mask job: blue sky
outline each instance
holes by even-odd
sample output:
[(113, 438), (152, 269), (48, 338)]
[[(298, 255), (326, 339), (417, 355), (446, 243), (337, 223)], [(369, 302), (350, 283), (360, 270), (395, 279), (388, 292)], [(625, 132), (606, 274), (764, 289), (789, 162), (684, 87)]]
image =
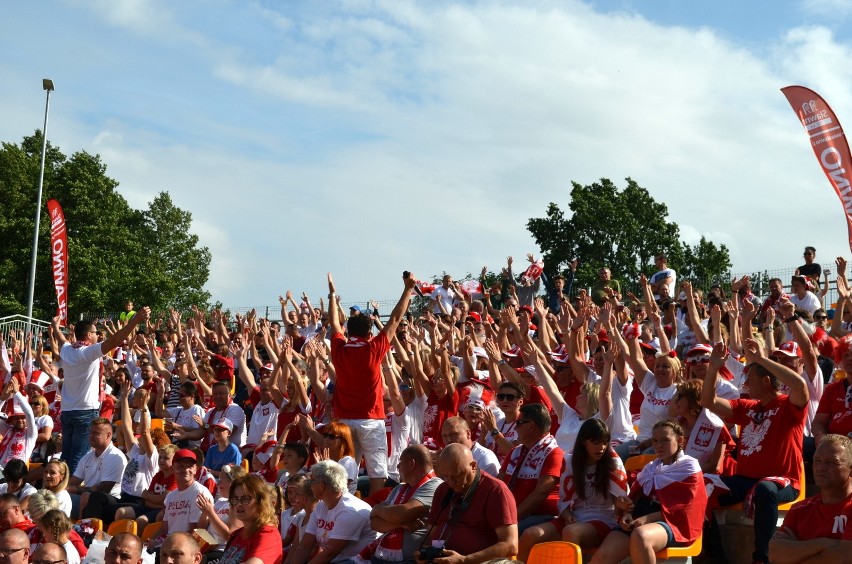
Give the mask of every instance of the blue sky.
[(849, 251), (840, 205), (811, 152), (806, 137), (779, 89), (799, 82), (822, 93), (848, 127), (852, 127), (852, 79), (849, 19), (852, 1), (731, 2), (625, 1), (450, 2), (367, 1), (315, 2), (49, 0), (7, 3), (0, 26), (2, 118), (0, 139), (16, 143), (42, 125), (41, 77), (55, 80), (48, 136), (68, 155), (79, 149), (100, 154), (130, 204), (141, 209), (161, 190), (168, 190), (177, 205), (193, 212), (194, 230), (214, 254), (208, 290), (230, 307), (273, 304), (285, 289), (323, 295), (325, 272), (332, 269), (345, 299), (395, 299), (404, 268), (424, 277), (444, 271), (460, 276), (537, 250), (525, 228), (528, 218), (541, 216), (551, 200), (566, 208), (571, 183), (632, 177), (667, 205), (685, 240), (694, 244), (702, 234), (730, 246), (735, 272), (799, 265), (803, 245), (814, 244), (823, 263)]

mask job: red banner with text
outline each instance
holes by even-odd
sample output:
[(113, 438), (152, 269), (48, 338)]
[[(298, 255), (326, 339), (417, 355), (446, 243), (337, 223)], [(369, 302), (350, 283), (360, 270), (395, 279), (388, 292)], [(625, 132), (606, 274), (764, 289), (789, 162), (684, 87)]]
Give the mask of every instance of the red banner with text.
[(68, 268), (67, 235), (65, 220), (62, 208), (58, 201), (51, 199), (47, 203), (50, 220), (51, 244), (51, 264), (57, 297), (58, 306), (57, 315), (60, 319), (60, 326), (66, 326), (68, 322), (67, 306), (68, 288)]
[(796, 113), (805, 129), (817, 159), (833, 187), (841, 202), (846, 222), (850, 249), (852, 249), (852, 169), (846, 168), (852, 166), (852, 157), (847, 139), (835, 114), (822, 97), (814, 91), (802, 86), (789, 86), (781, 90)]

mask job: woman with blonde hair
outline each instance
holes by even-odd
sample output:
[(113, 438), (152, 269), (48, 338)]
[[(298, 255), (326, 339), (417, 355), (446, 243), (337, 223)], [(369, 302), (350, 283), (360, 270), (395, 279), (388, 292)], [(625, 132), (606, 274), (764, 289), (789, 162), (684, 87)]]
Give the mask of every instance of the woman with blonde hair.
[(276, 490), (257, 475), (246, 475), (235, 479), (231, 485), (230, 502), (235, 517), (243, 523), (242, 527), (231, 533), (222, 556), (219, 564), (281, 564), (283, 554), (281, 538), (278, 528), (278, 520), (280, 497)]
[(70, 471), (65, 461), (59, 460), (51, 460), (45, 464), (42, 484), (44, 489), (48, 490), (54, 494), (58, 501), (58, 508), (64, 512), (70, 518), (72, 503), (70, 495), (66, 490), (70, 477)]

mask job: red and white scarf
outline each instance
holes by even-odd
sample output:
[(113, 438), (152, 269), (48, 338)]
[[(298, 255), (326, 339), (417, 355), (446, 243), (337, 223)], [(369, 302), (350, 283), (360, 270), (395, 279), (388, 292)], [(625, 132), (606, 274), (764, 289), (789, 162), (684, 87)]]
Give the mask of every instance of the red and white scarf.
[(655, 459), (643, 468), (637, 476), (637, 480), (644, 494), (659, 501), (664, 520), (672, 529), (674, 539), (678, 542), (692, 542), (701, 534), (707, 502), (707, 495), (700, 465), (696, 459), (681, 452), (671, 464), (664, 464), (661, 458)]
[(713, 452), (721, 434), (724, 423), (719, 417), (705, 408), (701, 410), (690, 434), (685, 451), (689, 455), (700, 461), (706, 461)]
[[(368, 560), (373, 555), (382, 560), (398, 562), (403, 560), (403, 542), (405, 529), (401, 526), (386, 533), (365, 548), (360, 554), (361, 558)], [(408, 502), (415, 492), (428, 481), (436, 477), (435, 473), (430, 471), (414, 486), (407, 484), (402, 484), (387, 500), (387, 505), (402, 505)]]
[[(561, 512), (566, 507), (572, 507), (577, 499), (577, 487), (585, 487), (586, 499), (595, 494), (594, 489), (594, 473), (589, 477), (588, 475), (581, 477), (579, 485), (573, 474), (573, 468), (571, 462), (571, 455), (566, 455), (563, 474), (561, 480), (559, 508)], [(613, 461), (614, 467), (609, 474), (608, 492), (614, 498), (628, 495), (627, 475), (620, 457), (611, 447), (604, 457), (609, 456)], [(599, 463), (606, 460), (602, 459)]]
[(549, 434), (544, 437), (530, 449), (522, 445), (517, 446), (512, 452), (506, 470), (505, 475), (511, 478), (512, 481), (516, 479), (538, 479), (545, 460), (550, 453), (559, 446), (552, 435)]

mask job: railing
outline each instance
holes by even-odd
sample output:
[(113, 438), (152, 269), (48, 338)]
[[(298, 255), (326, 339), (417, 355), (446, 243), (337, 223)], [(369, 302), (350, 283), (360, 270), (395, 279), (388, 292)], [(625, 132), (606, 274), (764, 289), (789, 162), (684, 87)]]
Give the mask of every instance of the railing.
[(34, 349), (41, 332), (49, 328), (51, 324), (50, 322), (33, 318), (28, 318), (23, 315), (14, 315), (0, 318), (0, 334), (8, 344), (11, 336), (13, 336), (17, 339), (20, 338), (25, 339), (28, 331), (32, 332), (30, 343)]

